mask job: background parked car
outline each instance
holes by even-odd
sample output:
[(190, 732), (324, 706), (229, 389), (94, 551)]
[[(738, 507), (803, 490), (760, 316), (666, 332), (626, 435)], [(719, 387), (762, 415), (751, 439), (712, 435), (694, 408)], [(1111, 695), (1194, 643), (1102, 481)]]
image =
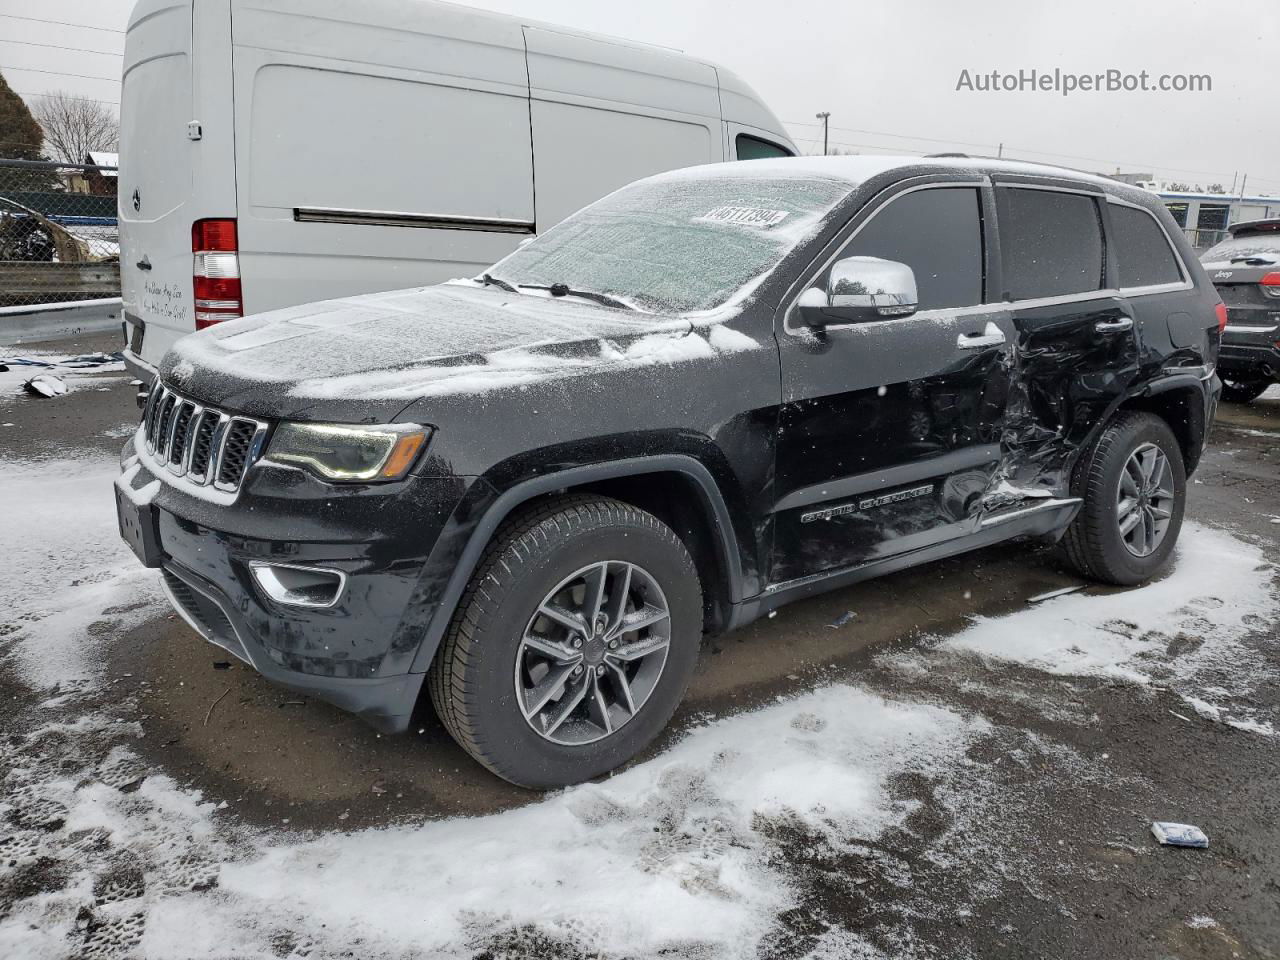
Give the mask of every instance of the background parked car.
[(1228, 309), (1228, 323), (1224, 331), (1219, 361), (1219, 372), (1224, 384), (1224, 399), (1247, 404), (1258, 397), (1272, 384), (1280, 381), (1280, 217), (1233, 225), (1229, 230), (1230, 237), (1204, 253), (1201, 260)]
[(326, 298), (427, 284), (474, 274), (579, 208), (637, 178), (668, 169), (727, 159), (795, 154), (781, 124), (748, 86), (724, 69), (677, 53), (440, 3), (397, 0), (140, 0), (129, 23), (123, 66), (120, 195), (122, 287), (130, 365), (145, 378), (176, 338), (220, 320)]

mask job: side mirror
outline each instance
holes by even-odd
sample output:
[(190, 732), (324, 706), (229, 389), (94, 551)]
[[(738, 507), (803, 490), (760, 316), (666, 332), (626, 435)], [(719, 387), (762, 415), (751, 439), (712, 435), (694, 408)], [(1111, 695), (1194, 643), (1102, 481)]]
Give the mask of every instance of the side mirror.
[(816, 287), (805, 291), (797, 302), (802, 317), (808, 325), (819, 330), (831, 324), (866, 322), (910, 315), (917, 310), (918, 294), (913, 270), (905, 264), (873, 257), (856, 256), (839, 260), (831, 267), (825, 292)]

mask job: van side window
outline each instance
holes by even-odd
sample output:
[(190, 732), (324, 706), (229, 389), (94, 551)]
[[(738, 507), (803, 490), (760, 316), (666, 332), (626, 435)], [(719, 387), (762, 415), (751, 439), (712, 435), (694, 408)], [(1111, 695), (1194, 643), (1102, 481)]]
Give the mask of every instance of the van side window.
[(786, 157), (791, 157), (792, 153), (783, 147), (759, 138), (744, 134), (739, 134), (736, 139), (736, 155), (738, 160), (744, 160)]
[(911, 267), (915, 275), (919, 298), (919, 310), (973, 306), (983, 302), (983, 244), (978, 189), (953, 187), (916, 190), (892, 200), (875, 214), (849, 242), (837, 257), (870, 256), (903, 263)]
[(1104, 260), (1101, 226), (1095, 200), (1090, 196), (1047, 190), (1016, 188), (998, 188), (996, 194), (1004, 283), (1010, 299), (1018, 300), (1071, 295), (1102, 289)]
[(1115, 204), (1109, 206), (1111, 226), (1111, 239), (1117, 254), (1121, 287), (1129, 288), (1182, 282), (1182, 274), (1164, 231), (1153, 216), (1144, 210)]

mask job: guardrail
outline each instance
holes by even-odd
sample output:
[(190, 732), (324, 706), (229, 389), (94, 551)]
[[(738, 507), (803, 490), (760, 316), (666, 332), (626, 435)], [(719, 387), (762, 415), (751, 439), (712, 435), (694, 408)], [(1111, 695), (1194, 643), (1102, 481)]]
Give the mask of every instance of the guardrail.
[(0, 159), (0, 307), (118, 297), (120, 292), (118, 224), (115, 195), (117, 170), (113, 167)]

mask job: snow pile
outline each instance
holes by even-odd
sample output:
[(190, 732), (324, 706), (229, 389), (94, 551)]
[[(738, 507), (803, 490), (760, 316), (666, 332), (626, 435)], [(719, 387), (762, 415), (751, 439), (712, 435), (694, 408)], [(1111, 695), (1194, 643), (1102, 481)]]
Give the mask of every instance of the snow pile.
[(790, 898), (784, 877), (769, 866), (760, 827), (773, 818), (795, 818), (842, 843), (873, 839), (906, 814), (886, 793), (886, 778), (905, 772), (934, 773), (987, 725), (932, 706), (893, 703), (848, 686), (834, 686), (767, 709), (702, 727), (661, 757), (601, 784), (572, 789), (538, 805), (490, 817), (327, 837), (300, 845), (280, 844), (254, 862), (227, 866), (221, 873), (222, 900), (200, 925), (211, 937), (197, 943), (188, 924), (190, 904), (160, 905), (152, 915), (146, 945), (156, 956), (180, 945), (186, 956), (213, 956), (246, 929), (301, 928), (313, 940), (334, 945), (362, 942), (364, 956), (453, 950), (501, 932), (536, 927), (549, 937), (574, 941), (590, 954), (651, 955), (664, 948), (699, 945), (710, 955), (747, 956)]
[[(145, 956), (270, 957), (286, 942), (301, 955), (352, 950), (367, 958), (464, 953), (523, 936), (563, 943), (592, 956), (653, 956), (665, 950), (708, 957), (751, 957), (781, 911), (796, 904), (785, 873), (770, 845), (770, 827), (790, 823), (840, 849), (867, 849), (887, 828), (902, 825), (915, 803), (893, 798), (888, 781), (904, 774), (942, 776), (987, 724), (938, 707), (890, 702), (850, 686), (832, 686), (778, 705), (699, 728), (664, 755), (601, 784), (572, 788), (535, 805), (492, 816), (272, 843), (221, 820), (220, 806), (135, 767), (126, 743), (87, 773), (39, 779), (37, 769), (14, 764), (32, 785), (8, 801), (24, 810), (47, 811), (66, 824), (54, 833), (33, 836), (27, 857), (62, 857), (75, 872), (64, 890), (22, 901), (0, 925), (0, 955), (61, 957), (82, 908), (91, 903), (96, 925), (119, 923)], [(119, 903), (103, 902), (104, 884), (121, 884), (123, 862), (138, 875)], [(80, 731), (76, 742), (93, 743), (108, 732)], [(36, 739), (68, 735), (51, 726), (30, 735)], [(86, 837), (98, 838), (90, 851), (70, 848)], [(105, 749), (99, 741), (85, 753), (98, 757)]]
[(159, 599), (154, 572), (141, 567), (120, 538), (116, 523), (112, 484), (119, 470), (109, 461), (53, 460), (36, 462), (7, 462), (0, 476), (0, 527), (5, 533), (4, 569), (0, 579), (0, 621), (11, 627), (0, 639), (0, 658), (35, 688), (66, 687), (94, 679), (102, 663), (94, 652), (89, 626), (104, 618), (123, 629), (152, 614)]
[(1196, 712), (1262, 734), (1273, 732), (1271, 723), (1249, 719), (1221, 702), (1247, 693), (1253, 682), (1273, 669), (1265, 658), (1245, 642), (1250, 633), (1273, 624), (1280, 613), (1280, 600), (1272, 583), (1276, 570), (1259, 548), (1227, 533), (1189, 522), (1182, 529), (1174, 568), (1167, 577), (1139, 588), (1100, 595), (1079, 593), (1046, 600), (1036, 606), (1004, 617), (975, 617), (971, 626), (940, 644), (937, 650), (1019, 663), (1053, 674), (1095, 676), (1142, 684), (1163, 684), (1201, 703)]

